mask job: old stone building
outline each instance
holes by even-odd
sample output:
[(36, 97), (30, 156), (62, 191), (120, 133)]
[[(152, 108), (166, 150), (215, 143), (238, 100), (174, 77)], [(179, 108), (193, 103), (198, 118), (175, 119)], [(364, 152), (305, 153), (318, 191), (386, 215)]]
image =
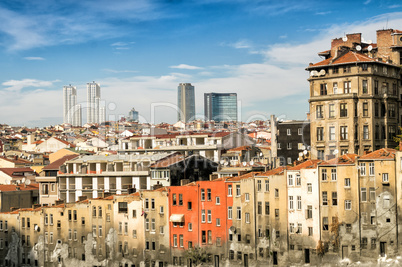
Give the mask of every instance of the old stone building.
[(364, 151), (372, 151), (384, 147), (396, 147), (393, 138), (398, 130), (398, 125), (402, 119), (400, 110), (401, 76), (402, 31), (389, 29), (377, 31), (377, 43), (369, 43), (364, 41), (360, 33), (348, 34), (342, 38), (333, 39), (330, 50), (319, 53), (325, 59), (315, 64), (311, 63), (307, 68), (310, 73), (310, 98), (311, 144), (313, 158), (329, 159), (338, 154), (354, 153), (362, 155)]

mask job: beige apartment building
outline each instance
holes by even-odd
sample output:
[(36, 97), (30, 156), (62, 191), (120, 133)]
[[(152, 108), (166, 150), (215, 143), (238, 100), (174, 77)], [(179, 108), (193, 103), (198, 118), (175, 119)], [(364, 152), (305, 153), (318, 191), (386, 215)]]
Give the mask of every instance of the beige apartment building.
[(389, 29), (377, 31), (377, 43), (365, 42), (360, 33), (348, 34), (342, 38), (333, 39), (330, 50), (319, 53), (325, 59), (315, 64), (311, 63), (306, 69), (310, 72), (310, 97), (311, 145), (312, 157), (327, 160), (338, 154), (354, 153), (362, 155), (364, 151), (371, 151), (386, 147), (397, 147), (392, 138), (398, 133), (398, 125), (402, 120), (400, 109), (402, 81), (400, 71), (402, 55), (402, 31)]

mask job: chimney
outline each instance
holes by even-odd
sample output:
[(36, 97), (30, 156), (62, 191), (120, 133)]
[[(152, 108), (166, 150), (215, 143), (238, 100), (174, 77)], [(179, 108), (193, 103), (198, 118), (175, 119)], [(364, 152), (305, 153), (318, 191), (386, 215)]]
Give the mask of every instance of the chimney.
[(128, 194), (132, 194), (136, 192), (136, 188), (135, 187), (131, 187), (129, 188), (128, 189)]

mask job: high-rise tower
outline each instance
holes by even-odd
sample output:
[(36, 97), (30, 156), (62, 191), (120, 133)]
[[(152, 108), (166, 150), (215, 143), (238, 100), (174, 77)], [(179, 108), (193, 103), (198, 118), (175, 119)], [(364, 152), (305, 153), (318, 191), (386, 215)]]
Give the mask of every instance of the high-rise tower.
[(213, 120), (217, 122), (228, 121), (237, 121), (237, 93), (204, 93), (204, 111), (206, 120)]
[(68, 123), (74, 126), (81, 126), (81, 105), (76, 105), (77, 99), (77, 91), (75, 86), (74, 86), (68, 85), (70, 86), (64, 86), (63, 89), (63, 121), (64, 123)]
[(87, 123), (100, 123), (100, 99), (101, 95), (100, 90), (100, 85), (97, 83), (93, 82), (91, 83), (87, 83)]
[(191, 85), (191, 83), (180, 83), (178, 87), (178, 100), (177, 102), (179, 110), (178, 113), (178, 120), (181, 121), (188, 122), (195, 119), (195, 105), (194, 86)]

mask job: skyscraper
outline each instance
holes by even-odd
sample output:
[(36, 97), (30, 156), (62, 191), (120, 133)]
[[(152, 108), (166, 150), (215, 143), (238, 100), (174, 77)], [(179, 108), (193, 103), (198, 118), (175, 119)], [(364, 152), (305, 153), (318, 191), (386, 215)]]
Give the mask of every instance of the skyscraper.
[(178, 100), (177, 102), (179, 110), (178, 113), (178, 120), (181, 121), (188, 122), (195, 119), (195, 105), (194, 86), (191, 85), (191, 83), (180, 83), (178, 87)]
[(68, 123), (74, 126), (81, 126), (81, 105), (76, 105), (77, 99), (77, 91), (75, 86), (74, 86), (68, 85), (70, 86), (64, 86), (63, 89), (63, 121), (64, 123)]
[(204, 111), (206, 120), (213, 120), (217, 122), (226, 121), (237, 121), (237, 93), (204, 93)]
[(93, 82), (91, 83), (87, 83), (87, 107), (88, 105), (87, 112), (87, 123), (100, 123), (100, 97), (101, 95), (100, 90), (100, 85), (97, 83)]
[(139, 115), (138, 111), (135, 110), (135, 108), (132, 108), (129, 113), (128, 117), (128, 121), (139, 121)]

